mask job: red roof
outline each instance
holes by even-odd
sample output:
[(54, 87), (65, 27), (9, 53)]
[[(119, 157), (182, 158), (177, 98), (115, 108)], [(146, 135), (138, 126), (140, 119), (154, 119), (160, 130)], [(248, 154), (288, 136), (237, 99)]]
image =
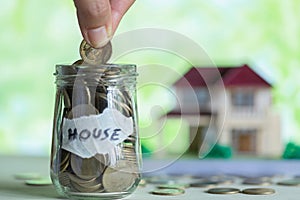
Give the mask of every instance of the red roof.
[(272, 87), (269, 83), (247, 65), (241, 65), (243, 66), (231, 67), (220, 67), (216, 68), (212, 67), (194, 67), (189, 70), (182, 78), (177, 81), (174, 85), (178, 87), (184, 87), (188, 86), (193, 87), (206, 87), (207, 85), (216, 84), (223, 80), (224, 87), (237, 86), (253, 86), (268, 87)]

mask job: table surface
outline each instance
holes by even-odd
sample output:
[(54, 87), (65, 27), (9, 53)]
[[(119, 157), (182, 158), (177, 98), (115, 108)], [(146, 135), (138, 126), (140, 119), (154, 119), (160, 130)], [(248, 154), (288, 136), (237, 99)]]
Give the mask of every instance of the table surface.
[[(178, 174), (198, 175), (211, 174), (236, 174), (248, 176), (266, 175), (275, 174), (282, 178), (288, 178), (296, 175), (300, 175), (300, 161), (294, 160), (287, 161), (273, 160), (186, 160), (179, 160), (175, 161), (165, 160), (154, 160), (146, 159), (144, 162), (144, 172), (149, 175)], [(25, 173), (38, 173), (44, 176), (49, 175), (49, 158), (31, 157), (16, 157), (0, 156), (0, 199), (6, 200), (27, 199), (39, 199), (43, 200), (58, 199), (64, 199), (55, 192), (53, 185), (45, 186), (32, 186), (26, 185), (24, 181), (18, 180), (14, 178), (14, 174)], [(139, 187), (131, 196), (124, 198), (130, 200), (158, 199), (192, 199), (190, 200), (203, 199), (218, 200), (223, 199), (237, 199), (241, 200), (245, 199), (282, 200), (299, 200), (300, 196), (300, 187), (281, 186), (274, 184), (270, 186), (265, 186), (275, 189), (276, 193), (272, 195), (247, 195), (243, 194), (221, 195), (207, 194), (205, 188), (187, 188), (185, 194), (177, 196), (160, 196), (149, 194), (156, 186), (147, 183), (146, 187)], [(236, 183), (229, 187), (235, 187), (240, 189), (249, 188), (248, 186)]]

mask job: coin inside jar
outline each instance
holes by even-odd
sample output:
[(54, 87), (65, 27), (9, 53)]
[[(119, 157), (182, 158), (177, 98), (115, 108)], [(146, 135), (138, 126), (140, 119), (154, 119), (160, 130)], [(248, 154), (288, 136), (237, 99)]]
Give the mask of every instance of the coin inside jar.
[(73, 171), (76, 175), (82, 179), (91, 179), (100, 176), (103, 168), (98, 160), (93, 157), (91, 158), (82, 158), (74, 154), (72, 154), (71, 157), (71, 166)]
[(80, 55), (85, 63), (91, 64), (92, 65), (96, 65), (106, 63), (110, 59), (112, 52), (112, 47), (111, 42), (108, 42), (104, 47), (100, 48), (94, 48), (88, 44), (85, 40), (83, 40), (80, 45)]
[(137, 178), (138, 175), (136, 174), (137, 170), (135, 165), (131, 162), (123, 160), (119, 160), (121, 161), (118, 161), (117, 165), (113, 167), (107, 167), (103, 174), (103, 180), (102, 180), (104, 188), (107, 192), (120, 192), (128, 190), (135, 182)]

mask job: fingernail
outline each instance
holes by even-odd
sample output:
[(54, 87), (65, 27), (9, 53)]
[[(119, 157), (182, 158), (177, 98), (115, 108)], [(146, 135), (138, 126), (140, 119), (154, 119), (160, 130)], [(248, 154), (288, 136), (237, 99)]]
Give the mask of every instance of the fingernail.
[(105, 26), (104, 26), (97, 28), (93, 29), (89, 29), (87, 32), (88, 39), (91, 44), (94, 48), (99, 48), (105, 45), (110, 40), (107, 34), (107, 32)]

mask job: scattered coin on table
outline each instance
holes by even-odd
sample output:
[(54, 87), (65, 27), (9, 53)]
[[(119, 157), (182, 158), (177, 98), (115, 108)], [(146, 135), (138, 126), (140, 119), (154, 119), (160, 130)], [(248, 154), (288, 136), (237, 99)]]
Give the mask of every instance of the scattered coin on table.
[(187, 184), (165, 184), (163, 185), (158, 185), (157, 188), (162, 189), (181, 189), (183, 190), (189, 187), (189, 185)]
[(157, 195), (162, 195), (171, 196), (180, 195), (185, 193), (185, 191), (181, 189), (158, 189), (153, 191), (150, 193)]
[(240, 190), (236, 188), (212, 188), (208, 190), (207, 189), (207, 193), (216, 194), (235, 194), (240, 192)]
[(270, 185), (272, 183), (269, 179), (261, 178), (247, 178), (249, 179), (245, 179), (242, 183), (242, 184), (249, 185)]
[(202, 187), (200, 188), (212, 187), (216, 186), (220, 184), (220, 182), (216, 181), (197, 181), (199, 182), (194, 182), (190, 183), (190, 187)]
[(39, 186), (43, 186), (52, 185), (52, 181), (51, 181), (50, 177), (46, 177), (42, 178), (33, 180), (27, 180), (24, 182), (28, 185)]
[(274, 194), (275, 192), (275, 190), (270, 188), (250, 188), (242, 190), (242, 193), (252, 195), (267, 195)]
[(300, 179), (290, 179), (288, 180), (284, 180), (277, 182), (278, 185), (289, 186), (300, 186)]

